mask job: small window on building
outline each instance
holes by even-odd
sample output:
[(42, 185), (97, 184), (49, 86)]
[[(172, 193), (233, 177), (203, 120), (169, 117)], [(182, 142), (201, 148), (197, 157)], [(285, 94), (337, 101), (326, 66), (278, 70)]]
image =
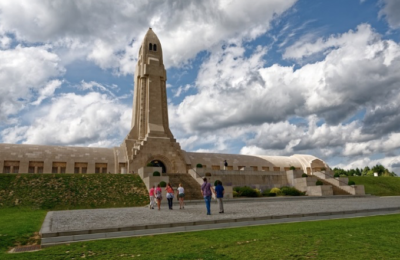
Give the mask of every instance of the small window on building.
[(19, 163), (21, 162), (17, 161), (4, 161), (3, 172), (4, 173), (19, 173)]
[(280, 171), (280, 167), (273, 167), (273, 171)]
[(254, 171), (258, 171), (258, 167), (256, 166), (251, 166), (252, 170)]
[(28, 173), (43, 173), (44, 162), (42, 161), (30, 161), (29, 164), (28, 169)]
[(9, 166), (4, 166), (3, 169), (3, 173), (11, 173), (11, 167)]
[(87, 165), (89, 164), (85, 163), (75, 163), (74, 169), (75, 168), (74, 172), (77, 173), (87, 173)]
[(220, 170), (220, 166), (218, 165), (212, 165), (212, 170)]
[(149, 43), (149, 49), (150, 51), (154, 48), (153, 47), (152, 43)]
[(95, 173), (107, 173), (107, 163), (95, 163)]
[(153, 47), (154, 51), (157, 51), (157, 45), (155, 43)]
[(233, 170), (233, 166), (228, 166), (227, 165), (226, 170)]
[(245, 170), (245, 166), (238, 166), (238, 170)]
[(290, 171), (290, 167), (284, 167), (284, 171)]
[[(55, 173), (65, 173), (66, 169), (66, 162), (53, 162), (52, 165), (52, 172)], [(79, 172), (79, 169), (78, 170)]]
[(267, 167), (263, 166), (262, 169), (262, 171), (269, 171), (269, 167)]

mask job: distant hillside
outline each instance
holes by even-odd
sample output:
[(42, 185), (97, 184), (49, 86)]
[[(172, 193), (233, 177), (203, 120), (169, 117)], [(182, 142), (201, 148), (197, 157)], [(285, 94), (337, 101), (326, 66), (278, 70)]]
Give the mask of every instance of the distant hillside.
[(355, 176), (347, 177), (356, 183), (356, 185), (364, 185), (365, 189), (365, 193), (377, 196), (400, 196), (400, 177), (373, 177), (365, 176), (359, 177)]
[(46, 209), (68, 209), (91, 208), (117, 207), (140, 206), (144, 205), (148, 202), (148, 198), (146, 188), (139, 176), (135, 175), (105, 174), (23, 174), (16, 175), (12, 174), (0, 174), (0, 207), (25, 206)]

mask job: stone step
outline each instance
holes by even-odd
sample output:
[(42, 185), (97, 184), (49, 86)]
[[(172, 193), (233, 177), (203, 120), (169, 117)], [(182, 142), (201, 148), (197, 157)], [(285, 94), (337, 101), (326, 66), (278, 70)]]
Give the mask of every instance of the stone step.
[(337, 186), (333, 185), (325, 180), (317, 177), (324, 185), (328, 185), (332, 186), (333, 194), (334, 195), (352, 195), (352, 194), (344, 190)]
[(197, 182), (197, 181), (192, 178), (189, 174), (185, 173), (168, 173), (169, 179), (170, 184), (176, 189), (179, 185), (180, 182), (185, 190), (185, 200), (198, 200), (203, 199), (200, 191), (201, 187)]

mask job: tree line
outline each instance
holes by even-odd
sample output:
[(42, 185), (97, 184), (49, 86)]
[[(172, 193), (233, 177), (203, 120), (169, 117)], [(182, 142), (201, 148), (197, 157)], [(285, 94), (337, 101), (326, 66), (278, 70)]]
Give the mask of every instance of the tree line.
[(374, 176), (374, 173), (378, 173), (378, 176), (390, 177), (394, 177), (398, 176), (392, 171), (390, 171), (382, 165), (378, 164), (371, 168), (367, 166), (362, 169), (359, 168), (346, 170), (344, 169), (338, 168), (334, 168), (333, 171), (335, 175), (335, 177), (344, 176), (342, 177), (349, 176)]

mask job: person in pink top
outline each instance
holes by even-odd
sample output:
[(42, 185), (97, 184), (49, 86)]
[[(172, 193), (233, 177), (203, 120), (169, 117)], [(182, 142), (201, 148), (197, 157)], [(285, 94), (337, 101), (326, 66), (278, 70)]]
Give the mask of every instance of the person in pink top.
[(151, 189), (149, 191), (150, 202), (149, 207), (150, 209), (154, 209), (155, 201), (155, 186), (153, 185)]

